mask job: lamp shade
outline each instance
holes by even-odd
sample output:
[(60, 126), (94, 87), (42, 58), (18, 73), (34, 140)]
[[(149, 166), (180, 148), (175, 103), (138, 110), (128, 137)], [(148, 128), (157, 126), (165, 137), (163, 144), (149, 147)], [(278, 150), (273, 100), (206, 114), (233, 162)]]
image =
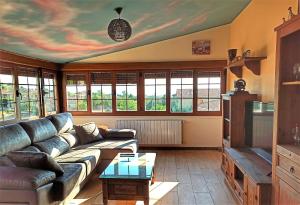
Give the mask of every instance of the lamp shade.
[(118, 19), (114, 19), (109, 23), (108, 30), (108, 34), (110, 37), (112, 39), (117, 42), (120, 42), (125, 41), (129, 39), (132, 33), (132, 30), (130, 25), (126, 20), (119, 18)]

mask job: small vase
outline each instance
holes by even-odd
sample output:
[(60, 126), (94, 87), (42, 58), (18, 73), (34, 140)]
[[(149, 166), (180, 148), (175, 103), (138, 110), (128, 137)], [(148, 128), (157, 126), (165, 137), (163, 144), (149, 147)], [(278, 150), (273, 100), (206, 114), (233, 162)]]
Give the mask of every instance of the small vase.
[(237, 54), (237, 49), (229, 49), (228, 52), (228, 57), (230, 62), (234, 60)]

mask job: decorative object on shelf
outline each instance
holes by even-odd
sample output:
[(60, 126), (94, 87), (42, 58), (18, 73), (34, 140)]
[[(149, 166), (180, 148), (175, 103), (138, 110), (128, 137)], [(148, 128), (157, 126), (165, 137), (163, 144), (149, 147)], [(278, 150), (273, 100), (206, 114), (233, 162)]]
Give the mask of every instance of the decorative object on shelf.
[(192, 54), (195, 55), (210, 55), (211, 49), (211, 44), (210, 40), (196, 40), (192, 41)]
[(299, 128), (298, 123), (297, 123), (295, 128), (292, 130), (293, 136), (294, 141), (295, 145), (300, 145), (300, 132)]
[(247, 50), (243, 52), (242, 57), (243, 58), (250, 57), (251, 51), (252, 50)]
[(239, 80), (234, 81), (234, 87), (236, 92), (245, 91), (246, 84), (245, 80), (241, 79), (237, 79)]
[(237, 49), (229, 49), (228, 52), (228, 57), (230, 62), (232, 62), (235, 58), (237, 54)]
[(293, 67), (293, 70), (294, 80), (298, 81), (299, 79), (300, 81), (300, 63), (296, 63)]
[(291, 20), (295, 15), (292, 10), (292, 7), (289, 7), (288, 10), (288, 20)]
[(118, 7), (114, 9), (118, 14), (119, 16), (119, 18), (115, 19), (114, 19), (109, 23), (108, 28), (108, 34), (110, 37), (112, 39), (117, 42), (120, 42), (125, 41), (129, 39), (132, 33), (132, 30), (130, 24), (125, 20), (121, 18), (120, 19), (120, 14), (121, 14), (123, 8), (122, 7)]

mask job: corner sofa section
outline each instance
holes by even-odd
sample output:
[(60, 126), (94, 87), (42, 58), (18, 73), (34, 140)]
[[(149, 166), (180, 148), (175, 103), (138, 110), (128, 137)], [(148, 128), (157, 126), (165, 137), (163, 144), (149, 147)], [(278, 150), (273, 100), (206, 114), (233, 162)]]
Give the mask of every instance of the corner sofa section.
[(44, 152), (50, 155), (63, 169), (65, 173), (61, 176), (57, 176), (53, 171), (35, 169), (23, 167), (7, 166), (0, 166), (0, 203), (6, 203), (10, 204), (21, 203), (33, 205), (48, 204), (62, 204), (75, 197), (79, 192), (82, 187), (95, 172), (101, 172), (114, 157), (120, 152), (137, 152), (137, 143), (134, 130), (128, 130), (122, 136), (122, 131), (116, 130), (108, 130), (103, 139), (89, 144), (81, 144), (73, 128), (73, 121), (71, 113), (61, 113), (44, 118), (1, 127), (0, 128), (0, 158), (5, 156), (9, 152), (18, 150), (36, 152)]

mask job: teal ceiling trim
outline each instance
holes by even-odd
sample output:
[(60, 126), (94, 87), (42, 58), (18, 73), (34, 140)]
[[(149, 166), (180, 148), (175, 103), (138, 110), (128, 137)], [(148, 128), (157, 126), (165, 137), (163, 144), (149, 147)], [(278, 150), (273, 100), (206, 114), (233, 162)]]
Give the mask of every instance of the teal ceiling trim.
[[(237, 15), (249, 4), (251, 0), (12, 0), (0, 0), (0, 49), (16, 53), (59, 63), (65, 63), (87, 58), (106, 54), (152, 43), (227, 24), (232, 22)], [(132, 26), (132, 35), (130, 39), (124, 42), (118, 43), (110, 39), (107, 33), (107, 27), (109, 22), (117, 16), (113, 8), (123, 6), (122, 18), (126, 19)]]

